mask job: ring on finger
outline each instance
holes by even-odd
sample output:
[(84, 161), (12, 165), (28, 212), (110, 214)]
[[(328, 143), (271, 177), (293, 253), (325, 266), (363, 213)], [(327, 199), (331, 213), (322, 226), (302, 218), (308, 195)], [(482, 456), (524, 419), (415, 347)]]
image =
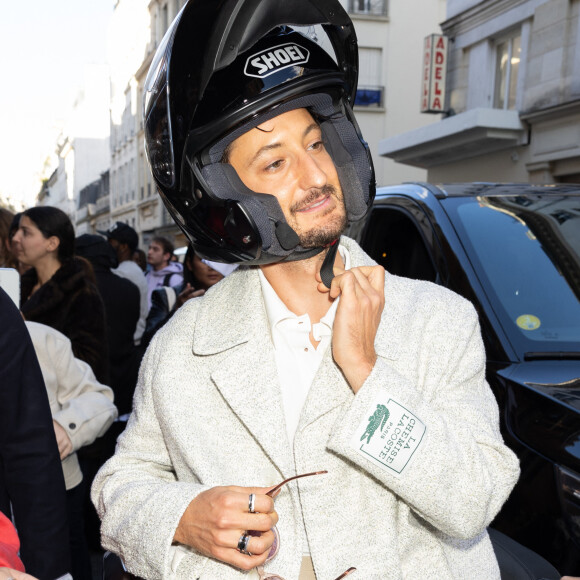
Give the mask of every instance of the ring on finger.
[(248, 509), (249, 513), (255, 513), (255, 494), (253, 493), (252, 492), (249, 496), (249, 500)]
[(248, 544), (250, 539), (250, 535), (246, 532), (244, 532), (241, 536), (239, 540), (237, 545), (237, 549), (242, 553), (246, 555), (252, 555), (247, 549)]

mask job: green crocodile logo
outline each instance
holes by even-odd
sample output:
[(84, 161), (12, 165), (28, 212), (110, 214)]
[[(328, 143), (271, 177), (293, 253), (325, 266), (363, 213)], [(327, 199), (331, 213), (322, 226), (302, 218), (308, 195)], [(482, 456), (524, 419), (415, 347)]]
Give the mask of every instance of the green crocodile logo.
[(361, 441), (366, 438), (367, 439), (366, 443), (368, 444), (375, 433), (380, 426), (380, 431), (382, 431), (388, 418), (390, 414), (388, 410), (385, 405), (377, 404), (377, 408), (373, 415), (369, 417), (369, 423), (365, 431), (359, 440)]

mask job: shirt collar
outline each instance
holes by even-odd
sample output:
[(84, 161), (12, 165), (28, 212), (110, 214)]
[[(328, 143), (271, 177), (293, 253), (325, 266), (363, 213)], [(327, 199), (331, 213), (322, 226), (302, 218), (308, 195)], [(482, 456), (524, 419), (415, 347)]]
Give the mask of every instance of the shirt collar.
[[(260, 268), (259, 275), (265, 307), (271, 330), (271, 332), (280, 321), (290, 318), (298, 318), (298, 316), (289, 310), (273, 289)], [(332, 304), (327, 312), (320, 322), (325, 324), (331, 329), (339, 300), (338, 297)], [(351, 263), (350, 252), (341, 244), (338, 249), (345, 265), (346, 270), (351, 269)]]

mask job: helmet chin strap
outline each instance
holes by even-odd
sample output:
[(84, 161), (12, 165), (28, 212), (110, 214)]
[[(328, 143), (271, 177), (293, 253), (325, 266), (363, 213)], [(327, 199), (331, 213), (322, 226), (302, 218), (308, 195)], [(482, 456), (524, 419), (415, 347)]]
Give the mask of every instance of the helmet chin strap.
[[(327, 246), (329, 249), (323, 261), (320, 272), (321, 279), (325, 286), (330, 289), (331, 283), (334, 276), (333, 268), (339, 244), (339, 239), (336, 239)], [(299, 245), (300, 240), (297, 233), (286, 222), (280, 221), (276, 221), (275, 232), (281, 246), (286, 250), (290, 250)]]
[(320, 273), (321, 279), (323, 283), (326, 287), (330, 289), (332, 280), (334, 277), (334, 273), (333, 269), (337, 251), (339, 244), (339, 240), (337, 239), (331, 243), (329, 249), (320, 269)]

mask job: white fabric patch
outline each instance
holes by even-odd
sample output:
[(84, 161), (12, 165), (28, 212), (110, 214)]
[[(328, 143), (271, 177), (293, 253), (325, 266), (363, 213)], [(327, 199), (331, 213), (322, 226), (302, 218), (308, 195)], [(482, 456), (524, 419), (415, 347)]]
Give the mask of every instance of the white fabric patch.
[(426, 428), (424, 424), (412, 413), (391, 398), (385, 403), (381, 402), (373, 404), (369, 409), (367, 416), (358, 427), (351, 441), (351, 445), (355, 450), (378, 466), (391, 472), (395, 475), (401, 475), (422, 441)]
[(206, 259), (202, 259), (202, 262), (209, 266), (209, 267), (223, 275), (225, 277), (234, 271), (238, 266), (237, 264), (230, 264), (215, 262)]

